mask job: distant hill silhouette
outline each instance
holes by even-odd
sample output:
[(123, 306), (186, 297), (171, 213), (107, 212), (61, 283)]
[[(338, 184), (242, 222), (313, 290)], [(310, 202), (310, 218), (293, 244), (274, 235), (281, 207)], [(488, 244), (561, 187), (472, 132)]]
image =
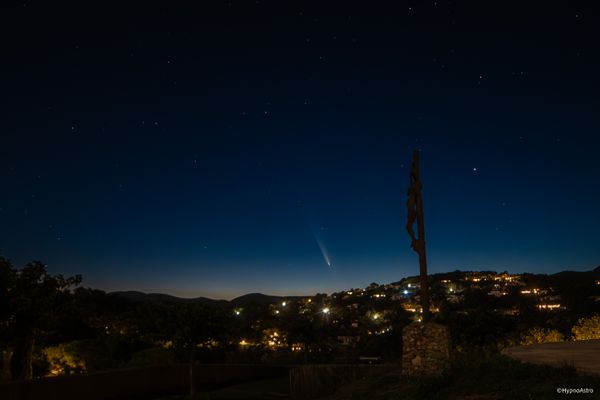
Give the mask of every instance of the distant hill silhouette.
[(589, 271), (564, 271), (553, 274), (548, 276), (547, 278), (550, 284), (555, 286), (564, 288), (571, 287), (586, 286), (595, 280), (600, 279), (600, 267), (598, 267), (593, 270)]
[[(112, 296), (132, 302), (152, 302), (175, 303), (199, 303), (214, 306), (222, 306), (245, 307), (251, 304), (265, 305), (278, 303), (287, 300), (297, 300), (309, 296), (280, 296), (268, 295), (260, 293), (250, 293), (235, 298), (229, 301), (212, 299), (204, 297), (190, 298), (182, 298), (166, 294), (154, 293), (145, 293), (137, 291), (118, 291), (109, 293)], [(567, 287), (576, 288), (580, 286), (589, 286), (590, 280), (600, 280), (600, 265), (594, 269), (589, 271), (571, 271), (567, 270), (552, 274), (540, 274), (522, 273), (523, 277), (528, 281), (535, 281), (558, 287)], [(432, 274), (431, 277), (435, 279), (456, 279), (464, 274), (475, 271), (464, 271), (456, 270), (456, 271)], [(390, 284), (402, 284), (404, 281), (418, 279), (418, 276), (410, 276)], [(494, 273), (494, 271), (477, 271), (484, 273)]]
[(175, 303), (198, 303), (213, 306), (223, 306), (228, 304), (228, 301), (224, 300), (217, 300), (204, 297), (190, 298), (182, 298), (166, 294), (154, 293), (145, 293), (137, 291), (120, 291), (116, 292), (111, 292), (110, 295), (133, 302), (152, 302)]
[(562, 271), (554, 274), (548, 275), (549, 278), (557, 280), (568, 279), (573, 279), (577, 280), (583, 278), (595, 277), (599, 273), (594, 271)]
[(230, 304), (235, 307), (242, 307), (252, 303), (264, 305), (277, 303), (284, 300), (284, 298), (280, 296), (275, 296), (267, 295), (260, 293), (251, 293), (244, 295), (240, 296), (231, 300)]
[(204, 297), (190, 298), (182, 298), (167, 294), (153, 293), (145, 293), (137, 291), (118, 291), (109, 293), (112, 296), (125, 300), (133, 302), (148, 302), (171, 303), (199, 303), (214, 306), (221, 306), (230, 305), (234, 307), (244, 307), (250, 304), (256, 304), (265, 305), (278, 303), (287, 299), (289, 300), (300, 299), (300, 296), (286, 296), (288, 297), (267, 295), (260, 293), (252, 293), (240, 296), (229, 301), (212, 299)]

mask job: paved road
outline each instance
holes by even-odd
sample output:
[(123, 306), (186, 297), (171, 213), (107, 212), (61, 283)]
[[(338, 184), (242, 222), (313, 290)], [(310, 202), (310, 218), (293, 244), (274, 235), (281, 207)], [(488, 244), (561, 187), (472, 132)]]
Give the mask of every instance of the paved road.
[(600, 340), (588, 340), (582, 341), (538, 344), (534, 345), (513, 347), (505, 349), (503, 353), (521, 361), (539, 364), (560, 365), (568, 364), (574, 366), (580, 371), (588, 373), (600, 374)]

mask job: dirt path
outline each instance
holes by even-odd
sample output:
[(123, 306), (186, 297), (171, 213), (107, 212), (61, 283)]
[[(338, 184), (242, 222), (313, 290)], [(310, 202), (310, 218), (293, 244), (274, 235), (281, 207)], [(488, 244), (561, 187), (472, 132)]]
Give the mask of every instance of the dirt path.
[(516, 359), (526, 362), (541, 364), (558, 365), (568, 364), (573, 366), (580, 371), (588, 373), (600, 374), (600, 340), (581, 341), (538, 344), (534, 345), (513, 347), (505, 349), (503, 353)]

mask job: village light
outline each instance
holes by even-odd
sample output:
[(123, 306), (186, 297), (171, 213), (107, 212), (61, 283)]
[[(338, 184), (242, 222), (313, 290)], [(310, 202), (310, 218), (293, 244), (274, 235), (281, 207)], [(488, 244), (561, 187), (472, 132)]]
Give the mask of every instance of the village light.
[(322, 311), (324, 314), (328, 314), (330, 313), (330, 309), (327, 307), (326, 307), (322, 309)]
[(406, 290), (403, 291), (404, 295), (408, 295), (408, 290), (404, 289)]
[(288, 304), (284, 301), (282, 303), (283, 308), (284, 307)]

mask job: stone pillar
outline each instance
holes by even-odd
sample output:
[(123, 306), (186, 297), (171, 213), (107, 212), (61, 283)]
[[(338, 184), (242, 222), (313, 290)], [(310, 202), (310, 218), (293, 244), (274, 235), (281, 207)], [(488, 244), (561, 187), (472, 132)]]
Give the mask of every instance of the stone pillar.
[(440, 375), (447, 369), (449, 363), (450, 353), (450, 337), (448, 328), (446, 326), (431, 322), (424, 323), (418, 322), (414, 322), (404, 328), (403, 335), (402, 374), (407, 376)]

